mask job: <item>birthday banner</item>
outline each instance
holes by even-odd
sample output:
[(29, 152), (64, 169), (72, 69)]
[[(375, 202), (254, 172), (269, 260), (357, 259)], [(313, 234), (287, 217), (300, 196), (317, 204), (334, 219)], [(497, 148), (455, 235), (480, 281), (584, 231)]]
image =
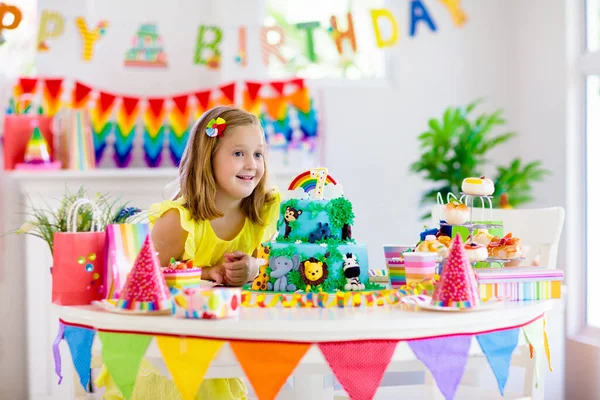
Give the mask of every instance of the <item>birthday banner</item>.
[(141, 150), (146, 165), (153, 168), (164, 166), (179, 165), (194, 122), (207, 110), (218, 105), (237, 105), (254, 114), (259, 118), (264, 128), (267, 142), (274, 151), (286, 151), (297, 150), (313, 154), (317, 150), (318, 120), (316, 105), (302, 79), (261, 82), (255, 81), (227, 83), (218, 87), (169, 96), (145, 98), (108, 92), (79, 81), (70, 82), (62, 78), (45, 78), (26, 77), (18, 79), (7, 109), (7, 114), (26, 114), (32, 112), (33, 104), (41, 104), (35, 112), (47, 116), (56, 116), (61, 108), (84, 109), (88, 111), (93, 139), (96, 163), (101, 163), (112, 138), (112, 160), (117, 168), (126, 168), (131, 164), (137, 140), (142, 143)]
[[(260, 58), (267, 65), (273, 60), (286, 65), (288, 61), (282, 50), (286, 45), (286, 34), (297, 36), (301, 35), (305, 38), (304, 55), (312, 62), (318, 61), (315, 45), (316, 38), (333, 41), (339, 55), (343, 57), (347, 47), (351, 53), (359, 53), (356, 37), (364, 33), (355, 29), (353, 13), (344, 11), (343, 17), (332, 15), (326, 24), (316, 20), (292, 24), (290, 29), (296, 32), (285, 31), (282, 27), (276, 25), (260, 27), (257, 31), (261, 52)], [(50, 53), (53, 47), (59, 45), (57, 39), (64, 35), (66, 25), (73, 25), (79, 34), (81, 41), (80, 48), (72, 51), (79, 51), (84, 62), (105, 62), (94, 57), (94, 49), (102, 44), (104, 38), (111, 34), (111, 22), (100, 16), (92, 21), (80, 16), (64, 16), (60, 11), (49, 9), (42, 9), (40, 13), (39, 32), (37, 40), (37, 52)], [(434, 16), (423, 0), (411, 0), (407, 2), (409, 19), (408, 24), (401, 24), (392, 10), (385, 8), (379, 8), (367, 10), (370, 14), (372, 25), (370, 34), (374, 34), (376, 47), (386, 49), (397, 45), (400, 39), (400, 26), (408, 26), (409, 37), (414, 37), (421, 31), (437, 32), (438, 28), (436, 21), (440, 16)], [(132, 28), (135, 32), (131, 47), (124, 56), (124, 66), (166, 68), (169, 60), (168, 50), (163, 45), (160, 27), (155, 23), (147, 23), (143, 21), (135, 21)], [(222, 57), (225, 32), (232, 32), (222, 26), (198, 24), (196, 33), (194, 50), (189, 59), (194, 64), (218, 71), (224, 61)], [(235, 58), (231, 61), (243, 67), (248, 66), (248, 26), (238, 26), (237, 31)], [(444, 17), (450, 18), (455, 27), (463, 27), (468, 20), (468, 16), (462, 8), (460, 0), (435, 0), (442, 3), (447, 13)], [(327, 32), (326, 36), (316, 35), (321, 31)], [(278, 38), (275, 42), (272, 37)]]
[(545, 315), (523, 325), (489, 332), (402, 340), (373, 340), (313, 343), (233, 340), (178, 336), (168, 336), (130, 332), (97, 330), (92, 326), (72, 325), (61, 320), (56, 340), (53, 345), (56, 372), (59, 378), (59, 385), (62, 379), (60, 343), (63, 338), (68, 344), (75, 369), (83, 387), (87, 390), (91, 377), (92, 346), (96, 331), (102, 344), (102, 357), (109, 373), (126, 400), (135, 394), (136, 377), (150, 341), (155, 340), (176, 386), (184, 400), (191, 400), (195, 398), (208, 368), (225, 343), (228, 343), (259, 399), (274, 399), (310, 347), (317, 346), (336, 377), (351, 399), (372, 399), (392, 358), (399, 342), (406, 342), (415, 355), (430, 371), (442, 395), (448, 400), (453, 399), (464, 372), (472, 341), (476, 339), (495, 375), (500, 393), (504, 396), (504, 390), (508, 379), (512, 355), (518, 344), (521, 329), (530, 348), (530, 356), (535, 364), (537, 382), (540, 365), (545, 354), (551, 372), (549, 343), (546, 334)]

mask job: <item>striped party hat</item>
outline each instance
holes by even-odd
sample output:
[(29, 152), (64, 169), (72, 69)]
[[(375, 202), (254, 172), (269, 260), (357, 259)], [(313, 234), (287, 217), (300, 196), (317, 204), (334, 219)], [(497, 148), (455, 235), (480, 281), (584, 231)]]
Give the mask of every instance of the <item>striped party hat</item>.
[(146, 312), (148, 313), (159, 312), (163, 313), (168, 310), (172, 310), (171, 294), (168, 288), (164, 277), (160, 269), (160, 263), (158, 259), (157, 253), (148, 234), (142, 247), (128, 276), (124, 287), (119, 297), (116, 307), (123, 310), (141, 313)]
[(451, 243), (450, 252), (442, 271), (439, 282), (437, 282), (432, 299), (432, 305), (437, 306), (459, 308), (463, 309), (476, 307), (480, 305), (480, 300), (477, 283), (472, 266), (469, 262), (465, 251), (463, 245), (461, 237), (457, 234)]
[(32, 135), (29, 140), (26, 147), (24, 159), (25, 163), (30, 164), (42, 164), (51, 163), (49, 146), (46, 140), (42, 134), (38, 126), (34, 124)]

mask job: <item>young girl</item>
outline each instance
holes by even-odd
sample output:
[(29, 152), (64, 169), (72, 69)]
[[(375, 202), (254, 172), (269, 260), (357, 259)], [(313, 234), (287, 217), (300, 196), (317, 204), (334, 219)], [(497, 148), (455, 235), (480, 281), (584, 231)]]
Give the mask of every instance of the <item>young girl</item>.
[[(217, 107), (206, 112), (192, 128), (187, 146), (179, 168), (180, 191), (173, 201), (166, 201), (152, 206), (150, 215), (151, 236), (162, 266), (166, 266), (172, 257), (178, 260), (193, 259), (195, 266), (202, 266), (202, 279), (230, 286), (241, 286), (255, 278), (259, 269), (259, 262), (253, 256), (261, 243), (268, 240), (274, 235), (279, 214), (280, 195), (278, 191), (268, 189), (265, 177), (266, 173), (264, 133), (258, 120), (254, 115), (234, 107)], [(134, 390), (134, 399), (181, 399), (173, 382), (164, 377), (147, 361), (143, 360)], [(246, 399), (246, 386), (238, 379), (204, 379), (196, 399)], [(108, 374), (104, 373), (99, 377), (99, 384), (106, 386), (105, 399), (122, 399), (121, 395)]]

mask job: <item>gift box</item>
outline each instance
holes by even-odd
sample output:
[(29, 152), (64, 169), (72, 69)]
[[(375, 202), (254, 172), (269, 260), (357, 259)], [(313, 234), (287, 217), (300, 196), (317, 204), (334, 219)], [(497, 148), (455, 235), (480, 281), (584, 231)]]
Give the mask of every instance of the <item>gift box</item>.
[(177, 318), (196, 319), (218, 319), (238, 317), (241, 304), (241, 288), (222, 288), (204, 288), (172, 289), (174, 308), (173, 313)]
[(564, 273), (560, 270), (535, 267), (529, 268), (513, 268), (505, 269), (499, 268), (475, 270), (476, 278), (478, 282), (478, 287), (481, 299), (485, 301), (491, 298), (503, 298), (509, 300), (536, 300), (557, 299), (561, 297), (561, 290)]

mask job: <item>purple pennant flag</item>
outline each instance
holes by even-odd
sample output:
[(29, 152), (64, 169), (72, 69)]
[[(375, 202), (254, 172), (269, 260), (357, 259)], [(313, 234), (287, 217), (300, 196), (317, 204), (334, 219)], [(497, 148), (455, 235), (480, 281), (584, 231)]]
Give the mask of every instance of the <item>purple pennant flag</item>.
[(61, 366), (61, 357), (59, 345), (64, 337), (64, 329), (65, 327), (63, 323), (59, 321), (59, 326), (58, 330), (57, 335), (52, 345), (52, 350), (54, 358), (55, 372), (59, 378), (58, 383), (60, 385), (62, 381), (63, 377), (61, 373), (62, 369)]
[(447, 400), (453, 399), (457, 388), (462, 378), (468, 357), (468, 352), (471, 344), (472, 336), (468, 335), (462, 336), (455, 336), (407, 341), (410, 347), (416, 356), (430, 371), (437, 384), (438, 388)]

